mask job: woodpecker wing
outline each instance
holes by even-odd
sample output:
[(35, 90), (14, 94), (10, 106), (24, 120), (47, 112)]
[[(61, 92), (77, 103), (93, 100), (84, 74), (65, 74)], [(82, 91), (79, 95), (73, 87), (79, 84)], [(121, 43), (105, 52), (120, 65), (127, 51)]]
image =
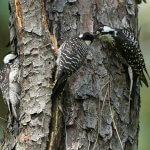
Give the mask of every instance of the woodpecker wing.
[(56, 82), (54, 88), (52, 89), (52, 93), (51, 98), (53, 101), (56, 97), (60, 96), (59, 95), (63, 90), (67, 81), (67, 76), (63, 74), (62, 73), (62, 77), (61, 75), (60, 77)]
[(61, 76), (62, 72), (68, 75), (69, 76), (73, 73), (79, 69), (87, 55), (89, 48), (84, 41), (78, 38), (79, 37), (76, 37), (72, 38), (70, 40), (66, 41), (65, 42), (64, 46), (60, 50), (61, 54), (59, 58), (58, 57), (59, 61), (58, 69), (57, 73), (56, 78), (57, 79)]
[(73, 37), (63, 43), (59, 50), (60, 54), (58, 56), (58, 61), (57, 59), (58, 65), (58, 66), (56, 74), (56, 80), (57, 80), (52, 92), (53, 92), (51, 98), (54, 99), (62, 92), (65, 85), (67, 81), (67, 78), (70, 76), (80, 68), (84, 61), (90, 49), (82, 39), (79, 39), (79, 37)]
[(146, 68), (144, 60), (143, 55), (140, 48), (139, 41), (135, 38), (134, 34), (126, 29), (123, 29), (119, 30), (118, 28), (117, 36), (115, 38), (117, 48), (122, 57), (126, 60), (129, 66), (131, 66), (132, 69), (134, 73), (138, 76), (139, 76), (140, 80), (147, 86), (148, 86), (148, 83), (144, 73), (144, 71), (146, 72), (149, 77), (147, 70), (146, 69)]

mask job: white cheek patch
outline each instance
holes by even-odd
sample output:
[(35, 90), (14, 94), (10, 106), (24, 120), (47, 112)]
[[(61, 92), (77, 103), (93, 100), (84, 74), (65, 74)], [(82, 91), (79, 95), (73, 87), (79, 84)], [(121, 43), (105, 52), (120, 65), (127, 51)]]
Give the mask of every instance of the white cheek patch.
[(3, 61), (5, 65), (6, 64), (9, 63), (11, 59), (12, 60), (16, 58), (16, 55), (12, 54), (9, 54), (5, 56)]
[(114, 29), (110, 27), (106, 26), (105, 25), (102, 32), (107, 32), (105, 33), (109, 32), (107, 33), (111, 32), (115, 32), (114, 33), (115, 38), (117, 35), (117, 31)]
[(103, 31), (104, 32), (108, 32), (113, 31), (115, 30), (107, 26), (104, 26)]

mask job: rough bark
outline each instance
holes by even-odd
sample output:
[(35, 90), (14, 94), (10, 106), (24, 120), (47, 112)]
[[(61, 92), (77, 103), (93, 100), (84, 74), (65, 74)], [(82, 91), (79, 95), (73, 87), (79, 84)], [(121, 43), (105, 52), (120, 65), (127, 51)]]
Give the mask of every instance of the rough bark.
[[(19, 122), (19, 133), (15, 139), (15, 145), (11, 148), (13, 141), (9, 146), (10, 149), (15, 149), (19, 150), (23, 149), (38, 150), (43, 149), (55, 150), (59, 149), (76, 150), (80, 149), (93, 150), (109, 150), (107, 149), (118, 150), (122, 149), (129, 150), (137, 150), (138, 141), (139, 113), (139, 84), (137, 87), (137, 94), (134, 100), (131, 101), (131, 107), (129, 107), (129, 79), (123, 67), (111, 49), (105, 44), (97, 40), (92, 44), (92, 49), (83, 65), (76, 74), (70, 77), (63, 94), (58, 100), (54, 102), (51, 109), (51, 102), (50, 97), (53, 84), (53, 79), (52, 74), (54, 66), (54, 59), (50, 51), (50, 47), (45, 45), (53, 44), (52, 35), (56, 34), (58, 45), (71, 36), (88, 31), (92, 32), (96, 30), (101, 22), (114, 27), (131, 27), (136, 33), (137, 25), (137, 5), (134, 0), (58, 0), (30, 0), (26, 1), (22, 0), (11, 0), (12, 15), (14, 16), (15, 33), (18, 42), (17, 49), (20, 57), (21, 75), (20, 83), (21, 87), (21, 98), (19, 110), (20, 119)], [(63, 114), (59, 108), (61, 102)], [(8, 145), (7, 139), (4, 146)]]
[[(116, 150), (125, 149), (129, 150), (137, 149), (138, 139), (139, 113), (139, 88), (137, 88), (137, 97), (131, 102), (131, 106), (129, 109), (129, 80), (128, 75), (124, 73), (124, 69), (114, 54), (112, 50), (105, 45), (102, 47), (99, 41), (97, 39), (92, 46), (92, 50), (82, 68), (74, 75), (70, 78), (65, 91), (62, 97), (63, 107), (66, 129), (66, 149), (70, 150), (71, 149), (75, 150), (80, 149), (95, 149), (99, 150), (108, 149)], [(123, 1), (113, 0), (112, 1), (108, 0), (105, 1), (101, 0), (69, 0), (57, 0), (55, 1), (47, 1), (46, 4), (47, 17), (49, 22), (49, 28), (51, 31), (55, 27), (58, 43), (60, 43), (72, 35), (88, 31), (92, 32), (96, 30), (101, 22), (104, 24), (110, 25), (114, 27), (129, 27), (136, 32), (137, 26), (137, 6), (134, 0), (127, 0)]]
[[(10, 2), (12, 23), (14, 28), (14, 34), (11, 29), (11, 33), (12, 39), (16, 36), (17, 46), (17, 51), (19, 55), (20, 63), (20, 70), (21, 74), (20, 77), (21, 95), (20, 105), (18, 110), (19, 118), (19, 125), (18, 130), (19, 132), (16, 136), (11, 129), (10, 137), (6, 137), (5, 142), (3, 149), (19, 149), (17, 150), (26, 149), (46, 149), (49, 135), (49, 127), (51, 116), (51, 107), (50, 98), (53, 80), (52, 79), (52, 69), (54, 66), (54, 58), (50, 51), (50, 33), (49, 33), (45, 16), (45, 8), (43, 0), (30, 1), (18, 0), (12, 0)], [(11, 136), (12, 142), (10, 139)]]

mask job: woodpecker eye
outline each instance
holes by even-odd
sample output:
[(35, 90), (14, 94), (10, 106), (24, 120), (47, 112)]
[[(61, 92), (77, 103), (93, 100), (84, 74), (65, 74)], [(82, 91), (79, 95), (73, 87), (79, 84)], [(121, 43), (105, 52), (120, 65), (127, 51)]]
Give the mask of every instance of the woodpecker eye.
[(104, 27), (100, 27), (98, 31), (99, 32), (104, 32)]
[(9, 63), (11, 63), (16, 59), (11, 59), (10, 58)]
[(97, 36), (99, 33), (100, 35), (100, 31), (96, 31)]

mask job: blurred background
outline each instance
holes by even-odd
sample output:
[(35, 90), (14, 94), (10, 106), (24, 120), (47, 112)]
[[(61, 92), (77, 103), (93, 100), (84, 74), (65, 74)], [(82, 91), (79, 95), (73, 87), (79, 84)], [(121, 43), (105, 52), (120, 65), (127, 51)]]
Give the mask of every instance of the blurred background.
[[(0, 0), (0, 66), (1, 68), (2, 64), (3, 55), (7, 53), (8, 49), (7, 47), (6, 49), (7, 42), (8, 44), (9, 37), (8, 22), (9, 22), (8, 19), (9, 15), (8, 6), (8, 0)], [(3, 135), (3, 130), (6, 125), (5, 122), (6, 121), (2, 119), (7, 117), (5, 117), (7, 113), (7, 108), (5, 104), (3, 103), (1, 95), (1, 90), (0, 92), (0, 140), (2, 139)]]
[[(139, 150), (150, 150), (150, 87), (148, 88), (147, 89), (144, 85), (141, 89), (141, 103), (140, 120), (140, 125), (139, 142)], [(141, 30), (140, 39), (141, 47), (143, 51), (144, 56), (146, 65), (149, 73), (150, 75), (150, 0), (147, 0), (147, 3), (145, 4), (139, 5), (139, 28), (141, 25)], [(150, 82), (149, 80), (149, 84), (150, 86)]]
[[(141, 105), (140, 120), (140, 124), (139, 143), (139, 150), (150, 150), (150, 87), (148, 88), (147, 89), (144, 85), (141, 89)], [(145, 58), (146, 64), (149, 71), (150, 73), (150, 1), (148, 0), (147, 0), (147, 4), (145, 4), (139, 5), (139, 28), (141, 25), (141, 32), (140, 36), (141, 48), (143, 49), (143, 53)], [(8, 5), (8, 0), (0, 0), (0, 68), (2, 65), (2, 61), (3, 55), (7, 53), (8, 49), (6, 46), (8, 42), (9, 38), (8, 21), (9, 16)], [(5, 120), (2, 118), (6, 118), (7, 110), (6, 106), (3, 103), (2, 98), (0, 98), (0, 139), (2, 139), (3, 135), (3, 130), (5, 127)]]

